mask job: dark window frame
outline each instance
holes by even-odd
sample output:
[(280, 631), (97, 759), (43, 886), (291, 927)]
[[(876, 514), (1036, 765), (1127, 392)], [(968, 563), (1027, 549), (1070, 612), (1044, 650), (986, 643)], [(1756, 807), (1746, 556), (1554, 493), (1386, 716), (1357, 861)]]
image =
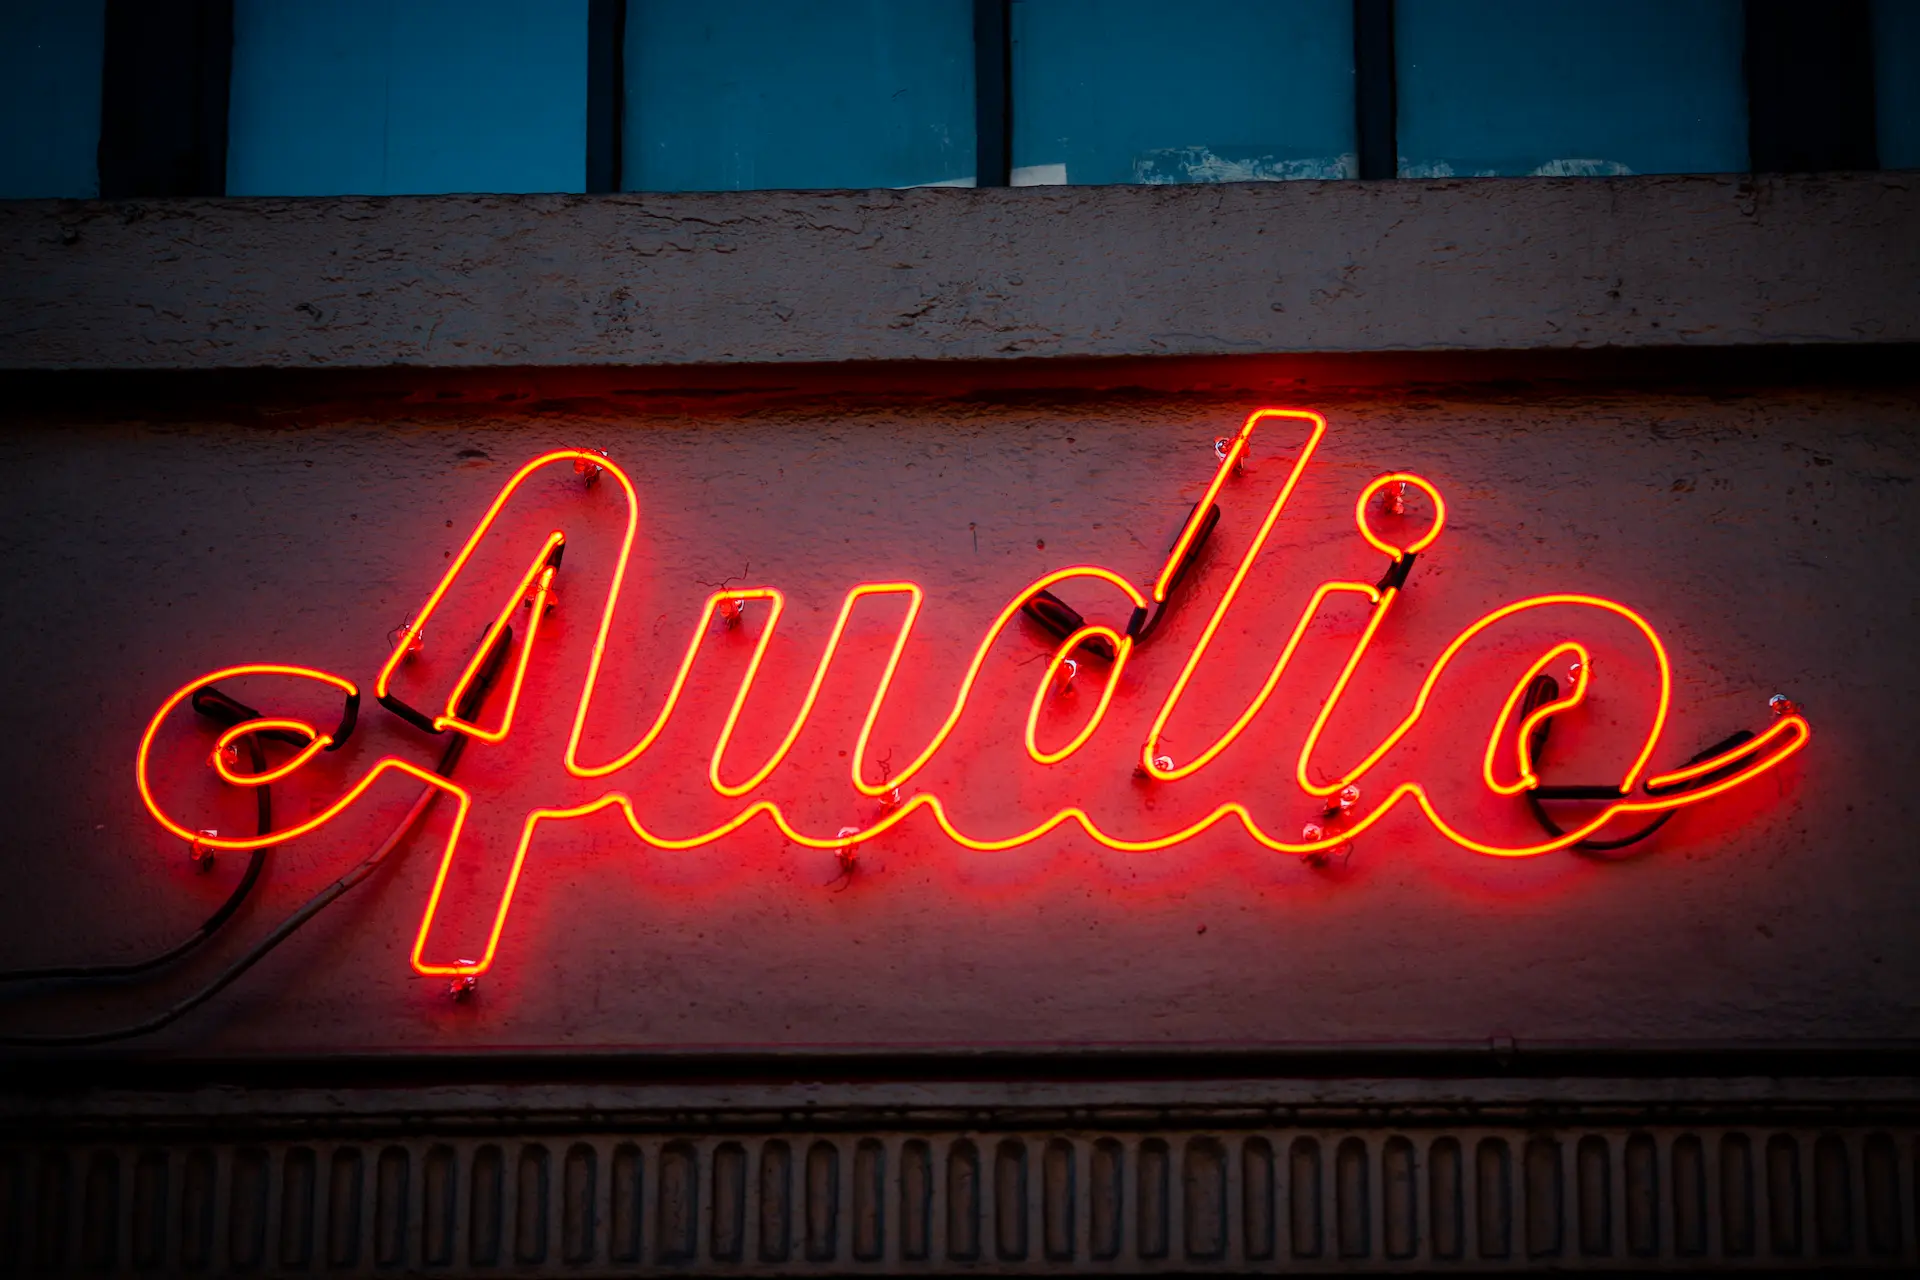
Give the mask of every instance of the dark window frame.
[[(101, 199), (225, 195), (234, 0), (107, 0), (99, 166)], [(1750, 173), (1879, 169), (1876, 137), (1873, 35), (1869, 0), (1744, 0)], [(1353, 0), (1356, 142), (1361, 180), (1398, 179), (1394, 0)], [(585, 191), (596, 194), (620, 192), (625, 83), (624, 44), (627, 0), (589, 0), (586, 58), (587, 103)], [(1011, 185), (1013, 102), (1011, 0), (973, 0), (977, 187)]]
[(97, 156), (100, 195), (102, 199), (183, 196), (225, 195), (233, 22), (233, 0), (107, 0), (102, 68), (102, 114)]

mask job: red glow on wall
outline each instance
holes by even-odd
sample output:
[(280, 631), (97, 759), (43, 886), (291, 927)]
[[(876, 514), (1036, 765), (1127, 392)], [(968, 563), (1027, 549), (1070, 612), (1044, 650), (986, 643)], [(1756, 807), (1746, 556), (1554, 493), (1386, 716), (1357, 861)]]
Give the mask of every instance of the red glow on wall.
[[(1410, 800), (1439, 834), (1470, 852), (1499, 857), (1531, 857), (1574, 846), (1623, 816), (1663, 813), (1741, 787), (1802, 749), (1810, 736), (1805, 718), (1790, 708), (1765, 731), (1668, 772), (1648, 776), (1672, 708), (1672, 666), (1655, 627), (1627, 604), (1587, 593), (1548, 592), (1507, 603), (1470, 623), (1433, 660), (1411, 705), (1378, 744), (1336, 775), (1314, 769), (1328, 725), (1380, 634), (1390, 627), (1414, 560), (1439, 543), (1448, 512), (1437, 483), (1406, 471), (1381, 475), (1360, 490), (1353, 512), (1359, 535), (1385, 559), (1379, 583), (1330, 580), (1316, 586), (1247, 706), (1223, 731), (1176, 763), (1166, 749), (1166, 731), (1327, 431), (1324, 417), (1301, 410), (1261, 409), (1219, 451), (1219, 465), (1150, 587), (1092, 564), (1060, 568), (1022, 587), (987, 625), (942, 722), (906, 764), (882, 769), (873, 756), (873, 736), (926, 599), (924, 587), (909, 581), (869, 582), (848, 590), (798, 709), (766, 759), (748, 765), (728, 758), (748, 700), (787, 604), (775, 586), (724, 588), (708, 595), (655, 717), (632, 745), (600, 759), (586, 759), (585, 730), (602, 674), (640, 518), (640, 498), (628, 473), (602, 454), (566, 449), (532, 459), (507, 480), (402, 634), (372, 685), (375, 698), (419, 729), (498, 744), (509, 738), (568, 540), (563, 529), (551, 532), (527, 560), (439, 709), (413, 708), (394, 692), (397, 676), (509, 504), (543, 469), (562, 466), (612, 480), (625, 507), (625, 530), (611, 571), (561, 760), (566, 773), (581, 781), (613, 778), (652, 750), (673, 718), (715, 619), (736, 623), (750, 603), (766, 616), (706, 766), (713, 793), (746, 804), (704, 829), (676, 836), (650, 826), (643, 803), (613, 788), (580, 805), (536, 807), (526, 813), (484, 948), (472, 960), (431, 961), (427, 945), (474, 795), (464, 785), (395, 756), (381, 758), (339, 798), (298, 824), (257, 837), (211, 837), (170, 815), (154, 791), (150, 765), (157, 733), (183, 700), (219, 681), (254, 675), (286, 676), (327, 686), (349, 700), (341, 729), (329, 732), (294, 716), (254, 720), (229, 728), (215, 744), (210, 766), (229, 785), (257, 786), (289, 777), (350, 732), (359, 687), (343, 677), (308, 668), (269, 664), (232, 666), (197, 677), (161, 703), (142, 736), (136, 760), (136, 781), (147, 809), (170, 834), (205, 847), (242, 850), (292, 840), (324, 827), (388, 772), (405, 773), (455, 798), (458, 807), (413, 947), (412, 966), (422, 974), (478, 975), (493, 963), (532, 841), (541, 826), (616, 808), (639, 841), (661, 851), (696, 849), (763, 820), (796, 845), (849, 852), (911, 821), (930, 822), (953, 844), (979, 852), (1018, 848), (1069, 827), (1110, 850), (1139, 854), (1170, 848), (1226, 823), (1271, 853), (1315, 858), (1347, 844)], [(1148, 785), (1170, 785), (1200, 776), (1244, 735), (1277, 690), (1314, 620), (1332, 600), (1352, 597), (1370, 610), (1294, 759), (1294, 782), (1342, 816), (1317, 835), (1292, 838), (1264, 828), (1241, 799), (1221, 796), (1204, 815), (1150, 836), (1127, 839), (1078, 804), (1060, 808), (1022, 830), (988, 839), (961, 828), (938, 791), (912, 787), (955, 735), (992, 647), (1036, 595), (1064, 582), (1092, 584), (1112, 602), (1112, 620), (1079, 625), (1048, 654), (1025, 718), (1025, 756), (1042, 768), (1070, 759), (1094, 738), (1107, 718), (1153, 609), (1168, 604), (1223, 488), (1244, 466), (1257, 431), (1279, 423), (1305, 435), (1253, 538), (1152, 720), (1136, 766)], [(1364, 811), (1350, 812), (1342, 796), (1370, 776), (1423, 719), (1440, 679), (1466, 646), (1497, 623), (1547, 608), (1570, 608), (1623, 624), (1645, 645), (1658, 683), (1653, 710), (1622, 773), (1608, 779), (1583, 819), (1557, 836), (1505, 845), (1470, 835), (1447, 820), (1419, 778), (1392, 779)], [(877, 817), (841, 831), (807, 830), (772, 800), (751, 798), (788, 757), (812, 716), (857, 604), (870, 597), (897, 597), (905, 606), (849, 756), (850, 783), (860, 795), (881, 801)], [(1480, 777), (1492, 795), (1536, 799), (1543, 793), (1531, 753), (1539, 729), (1588, 700), (1593, 661), (1583, 641), (1569, 637), (1542, 652), (1507, 693), (1492, 722), (1458, 727), (1483, 749)], [(1043, 747), (1037, 728), (1046, 700), (1071, 683), (1070, 667), (1098, 653), (1105, 680), (1079, 728), (1061, 746)], [(304, 744), (270, 770), (249, 775), (228, 767), (220, 750), (239, 737), (270, 728)], [(525, 619), (515, 631), (491, 725), (460, 714), (464, 699), (515, 617)], [(1376, 507), (1402, 511), (1409, 493), (1431, 510), (1431, 524), (1400, 546), (1376, 522)], [(1537, 678), (1561, 663), (1577, 664), (1570, 689), (1522, 712)]]

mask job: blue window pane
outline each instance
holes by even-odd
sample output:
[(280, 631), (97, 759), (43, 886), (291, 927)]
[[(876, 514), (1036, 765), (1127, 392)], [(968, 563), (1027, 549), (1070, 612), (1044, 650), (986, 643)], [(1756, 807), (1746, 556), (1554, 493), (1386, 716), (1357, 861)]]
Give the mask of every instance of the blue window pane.
[(1875, 47), (1875, 84), (1877, 104), (1877, 143), (1882, 169), (1920, 169), (1920, 4), (1912, 0), (1876, 0), (1873, 10), (1873, 32)]
[(1743, 63), (1744, 25), (1740, 0), (1398, 0), (1396, 18), (1399, 165), (1401, 176), (1506, 175), (1550, 176), (1742, 171), (1748, 167)]
[(587, 0), (235, 0), (227, 191), (236, 195), (419, 194), (458, 192), (582, 191), (585, 183)]
[(626, 28), (622, 185), (643, 191), (898, 187), (916, 185), (972, 185), (975, 176), (972, 0), (630, 0)]
[(94, 197), (98, 194), (97, 148), (99, 143), (105, 0), (0, 0), (0, 198)]
[(1182, 0), (1013, 0), (1013, 160), (1015, 185), (1221, 182), (1357, 177), (1351, 0)]

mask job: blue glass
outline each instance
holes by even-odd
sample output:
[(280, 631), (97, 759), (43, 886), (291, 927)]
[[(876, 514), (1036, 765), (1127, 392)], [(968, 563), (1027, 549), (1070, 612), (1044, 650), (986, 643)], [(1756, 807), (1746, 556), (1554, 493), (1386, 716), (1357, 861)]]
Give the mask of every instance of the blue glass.
[(1882, 169), (1920, 169), (1920, 4), (1912, 0), (1874, 0), (1873, 15), (1878, 153)]
[(104, 46), (104, 0), (0, 0), (0, 199), (68, 197), (85, 198), (99, 194), (97, 155), (101, 118), (102, 66)]
[(643, 191), (901, 187), (915, 185), (971, 185), (975, 176), (972, 0), (630, 0), (626, 26), (622, 186)]
[(1743, 66), (1744, 22), (1741, 0), (1398, 0), (1396, 11), (1399, 170), (1402, 177), (1521, 175), (1551, 176), (1744, 171), (1748, 166)]
[(1352, 0), (1013, 0), (1013, 162), (1015, 185), (1220, 182), (1357, 177)]
[(429, 193), (582, 191), (585, 183), (587, 0), (241, 0), (235, 0), (227, 191), (236, 195), (425, 194)]

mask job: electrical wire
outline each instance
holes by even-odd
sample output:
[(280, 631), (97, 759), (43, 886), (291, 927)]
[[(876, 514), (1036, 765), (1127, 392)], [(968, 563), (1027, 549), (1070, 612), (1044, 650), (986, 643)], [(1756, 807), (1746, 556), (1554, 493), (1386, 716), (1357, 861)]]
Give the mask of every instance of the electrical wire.
[[(238, 910), (249, 895), (264, 869), (268, 845), (254, 849), (239, 881), (225, 901), (190, 936), (163, 952), (134, 962), (44, 967), (0, 972), (0, 984), (41, 981), (118, 979), (136, 976), (161, 968), (191, 953), (213, 936)], [(270, 786), (257, 787), (258, 826), (261, 837), (272, 833)], [(256, 736), (249, 735), (246, 739), (256, 774), (266, 770), (265, 756)]]
[[(1568, 847), (1581, 852), (1612, 852), (1632, 846), (1652, 836), (1666, 824), (1677, 810), (1668, 809), (1638, 831), (1626, 836), (1608, 840), (1584, 839)], [(1523, 794), (1538, 824), (1553, 838), (1559, 839), (1566, 832), (1547, 813), (1542, 803), (1531, 789)]]
[[(92, 1032), (45, 1035), (0, 1034), (0, 1047), (80, 1047), (139, 1037), (164, 1028), (205, 1003), (234, 982), (328, 906), (373, 874), (426, 813), (440, 793), (440, 788), (428, 784), (389, 836), (368, 856), (312, 898), (206, 984), (177, 1003), (140, 1022), (127, 1026)], [(488, 690), (497, 678), (511, 643), (511, 626), (504, 630), (457, 711), (464, 720), (477, 714)], [(469, 740), (463, 735), (453, 736), (434, 771), (443, 777), (450, 777)]]
[[(1659, 831), (1679, 810), (1667, 809), (1640, 830), (1622, 837), (1603, 840), (1588, 838), (1568, 846), (1575, 851), (1594, 853), (1614, 852), (1644, 841)], [(1530, 684), (1521, 710), (1522, 718), (1558, 695), (1558, 683), (1550, 676), (1542, 674)], [(1732, 762), (1723, 768), (1656, 792), (1648, 788), (1648, 794), (1661, 796), (1678, 794), (1712, 784), (1740, 768), (1739, 762)], [(1529, 788), (1522, 794), (1538, 825), (1554, 839), (1562, 837), (1566, 831), (1548, 814), (1536, 790)], [(1754, 736), (1750, 731), (1741, 730), (1695, 754), (1685, 765), (1697, 765), (1749, 740)], [(1550, 715), (1537, 727), (1529, 744), (1529, 759), (1537, 764), (1546, 744), (1552, 722)]]

